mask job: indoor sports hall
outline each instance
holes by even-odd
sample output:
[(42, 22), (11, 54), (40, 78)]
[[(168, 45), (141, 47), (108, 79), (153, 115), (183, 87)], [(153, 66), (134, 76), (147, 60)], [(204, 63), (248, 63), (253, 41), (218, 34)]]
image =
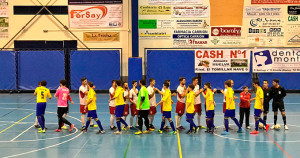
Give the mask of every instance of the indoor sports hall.
[(300, 81), (300, 0), (294, 0), (21, 0), (0, 0), (0, 157), (85, 157), (128, 158), (142, 157), (189, 158), (207, 157), (216, 158), (256, 157), (285, 158), (298, 157), (300, 144)]

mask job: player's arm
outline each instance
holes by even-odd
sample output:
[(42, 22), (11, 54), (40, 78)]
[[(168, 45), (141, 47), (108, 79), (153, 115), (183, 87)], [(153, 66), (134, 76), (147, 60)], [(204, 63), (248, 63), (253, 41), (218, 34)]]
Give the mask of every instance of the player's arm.
[(145, 98), (144, 90), (141, 89), (140, 93), (141, 91), (141, 99), (139, 107), (139, 110), (141, 110), (141, 106), (143, 103), (146, 97)]
[(156, 90), (159, 94), (163, 95), (163, 92), (156, 88), (155, 87), (155, 92)]
[(36, 89), (33, 95), (36, 96), (37, 94), (37, 89)]
[(286, 95), (286, 91), (283, 87), (282, 89), (282, 96), (285, 97)]
[(52, 99), (52, 94), (51, 96), (50, 89), (48, 93), (48, 98), (51, 99)]
[(199, 91), (195, 93), (195, 97), (196, 97), (202, 93), (203, 92), (205, 91), (202, 89), (199, 90)]
[(165, 101), (166, 101), (167, 97), (171, 94), (167, 93), (163, 96), (163, 97), (161, 101), (158, 103), (157, 103), (156, 107)]
[(74, 103), (70, 95), (68, 95), (68, 101), (69, 99), (71, 103), (74, 104)]
[(120, 92), (116, 93), (113, 94), (115, 95), (111, 98), (110, 98), (109, 102), (112, 100), (116, 99), (120, 94)]
[(206, 94), (205, 95), (203, 91), (202, 94), (205, 99), (209, 96)]
[[(152, 94), (149, 95), (149, 99), (150, 99), (155, 95), (156, 89), (155, 87), (152, 93)], [(149, 90), (148, 89), (148, 91), (149, 91)]]
[(87, 99), (87, 105), (86, 106), (90, 104), (93, 100), (93, 96), (94, 97), (92, 94), (88, 94)]
[(242, 92), (240, 95), (240, 101), (244, 102), (251, 101), (246, 98), (246, 95), (242, 95)]

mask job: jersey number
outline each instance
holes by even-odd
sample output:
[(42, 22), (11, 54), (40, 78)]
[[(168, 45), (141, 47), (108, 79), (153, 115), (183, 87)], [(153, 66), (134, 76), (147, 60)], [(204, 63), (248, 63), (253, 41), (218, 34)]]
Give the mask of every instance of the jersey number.
[(63, 96), (62, 100), (67, 100), (67, 98), (68, 94), (64, 93), (63, 92)]
[(41, 99), (44, 99), (44, 91), (42, 91), (41, 94)]

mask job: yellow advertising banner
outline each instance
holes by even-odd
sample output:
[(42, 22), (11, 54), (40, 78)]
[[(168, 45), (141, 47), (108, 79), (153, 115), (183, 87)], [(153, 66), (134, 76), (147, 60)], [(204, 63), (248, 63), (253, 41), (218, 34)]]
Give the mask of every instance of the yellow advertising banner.
[(83, 35), (83, 40), (86, 42), (99, 42), (116, 41), (120, 41), (120, 33), (118, 32), (84, 32)]
[(171, 15), (171, 10), (172, 10), (171, 6), (167, 5), (140, 5), (139, 8), (139, 15)]

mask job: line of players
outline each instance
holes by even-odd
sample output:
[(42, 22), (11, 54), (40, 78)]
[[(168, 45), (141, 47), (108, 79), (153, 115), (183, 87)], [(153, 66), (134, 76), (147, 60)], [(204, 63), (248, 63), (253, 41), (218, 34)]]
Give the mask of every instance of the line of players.
[[(169, 134), (177, 134), (171, 117), (171, 113), (173, 101), (171, 99), (176, 93), (171, 94), (169, 87), (171, 82), (167, 79), (161, 91), (153, 86), (155, 85), (155, 79), (149, 79), (150, 85), (146, 89), (146, 80), (140, 80), (139, 83), (141, 89), (138, 93), (137, 85), (137, 81), (132, 82), (133, 87), (130, 91), (127, 83), (122, 83), (120, 80), (112, 81), (112, 86), (109, 91), (110, 95), (109, 105), (109, 109), (111, 116), (110, 120), (111, 124), (110, 129), (115, 131), (114, 120), (116, 119), (118, 129), (114, 134), (122, 134), (121, 127), (121, 123), (124, 124), (123, 129), (128, 130), (129, 128), (134, 129), (133, 124), (134, 117), (137, 116), (136, 127), (140, 130), (134, 134), (149, 133), (155, 129), (153, 123), (154, 117), (157, 112), (156, 107), (161, 104), (161, 110), (163, 115), (162, 119), (161, 128), (157, 131), (160, 133), (171, 128), (165, 125), (168, 120), (173, 131)], [(202, 94), (205, 99), (206, 120), (209, 133), (214, 133), (215, 128), (214, 123), (214, 110), (215, 104), (213, 96), (216, 89), (212, 90), (210, 83), (204, 83), (204, 89), (199, 89), (198, 80), (195, 76), (192, 80), (194, 82), (186, 88), (184, 77), (179, 77), (180, 84), (177, 89), (177, 102), (176, 111), (177, 115), (176, 120), (178, 130), (185, 130), (181, 123), (181, 119), (186, 109), (186, 121), (190, 124), (190, 128), (187, 133), (197, 132), (199, 128), (206, 128), (200, 125), (201, 111), (201, 102), (200, 95)], [(279, 80), (274, 79), (272, 89), (267, 88), (267, 81), (264, 81), (264, 92), (261, 88), (258, 81), (254, 82), (254, 86), (257, 90), (255, 98), (246, 100), (250, 104), (251, 101), (255, 100), (255, 104), (254, 108), (256, 129), (250, 134), (258, 134), (258, 122), (264, 123), (267, 132), (270, 126), (265, 123), (267, 113), (269, 108), (268, 103), (273, 97), (274, 124), (273, 129), (277, 122), (277, 111), (280, 110), (282, 114), (285, 127), (287, 129), (283, 99), (286, 94), (284, 88), (279, 85)], [(94, 89), (95, 87), (92, 82), (87, 83), (87, 78), (81, 78), (82, 85), (79, 89), (80, 108), (82, 125), (82, 129), (85, 133), (92, 122), (91, 119), (96, 121), (100, 130), (97, 134), (104, 133), (101, 123), (97, 116), (96, 95)], [(233, 81), (229, 80), (225, 82), (225, 90), (220, 91), (224, 94), (224, 119), (225, 131), (221, 134), (225, 135), (229, 134), (228, 129), (230, 129), (229, 124), (229, 117), (233, 120), (239, 128), (238, 133), (244, 132), (241, 126), (243, 120), (242, 115), (246, 113), (246, 125), (249, 130), (249, 119), (250, 107), (246, 108), (240, 107), (240, 123), (235, 117), (235, 98), (233, 89), (232, 91)], [(70, 125), (70, 132), (75, 126), (65, 119), (68, 109), (68, 99), (73, 103), (69, 94), (69, 89), (66, 88), (66, 80), (60, 80), (60, 86), (55, 95), (58, 99), (58, 108), (57, 113), (59, 122), (59, 126), (56, 132), (61, 132), (61, 129), (65, 127), (64, 124)], [(44, 116), (47, 100), (47, 96), (51, 99), (50, 91), (45, 87), (47, 83), (42, 80), (41, 86), (36, 89), (35, 94), (37, 97), (37, 119), (41, 127), (39, 133), (45, 133), (45, 121)], [(162, 95), (162, 99), (157, 105), (155, 95), (156, 91)], [(129, 101), (131, 104), (130, 108), (131, 112), (130, 125), (127, 125), (126, 118), (129, 114)], [(243, 96), (249, 92), (244, 87), (244, 91), (241, 95), (241, 104)], [(192, 121), (197, 113), (198, 126)], [(143, 118), (146, 126), (146, 131), (142, 132)], [(264, 111), (264, 121), (259, 117)], [(84, 121), (86, 113), (88, 114), (86, 122)], [(97, 127), (95, 124), (90, 127)]]

